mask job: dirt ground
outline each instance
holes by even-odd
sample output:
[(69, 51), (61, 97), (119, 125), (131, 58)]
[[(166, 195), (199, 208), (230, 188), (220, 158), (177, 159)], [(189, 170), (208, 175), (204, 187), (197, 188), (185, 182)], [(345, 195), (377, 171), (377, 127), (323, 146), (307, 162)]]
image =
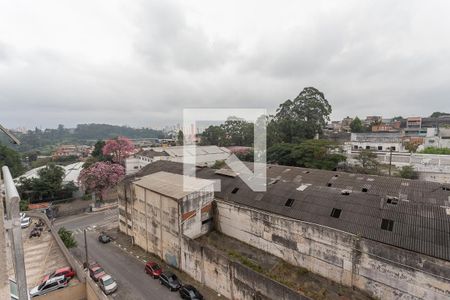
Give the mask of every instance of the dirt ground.
[(326, 299), (332, 299), (341, 300), (345, 299), (360, 300), (373, 299), (364, 292), (340, 285), (321, 276), (314, 274), (303, 268), (293, 266), (282, 260), (263, 251), (241, 242), (237, 240), (214, 231), (198, 239), (200, 241), (210, 246), (213, 246), (226, 254), (231, 258), (240, 262), (248, 267), (273, 279), (299, 292), (308, 297), (319, 300)]

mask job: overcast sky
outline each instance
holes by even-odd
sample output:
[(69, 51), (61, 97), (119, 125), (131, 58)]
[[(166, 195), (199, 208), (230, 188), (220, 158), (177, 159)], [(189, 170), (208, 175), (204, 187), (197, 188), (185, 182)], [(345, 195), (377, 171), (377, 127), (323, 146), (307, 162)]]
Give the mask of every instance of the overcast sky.
[(180, 122), (183, 108), (253, 107), (269, 109), (272, 113), (283, 100), (295, 98), (305, 86), (314, 86), (323, 92), (333, 108), (333, 119), (357, 115), (382, 115), (386, 117), (396, 115), (428, 115), (434, 111), (450, 111), (450, 1), (381, 1), (345, 0), (333, 1), (191, 0), (131, 1), (127, 0), (47, 1), (0, 0), (0, 122), (7, 127), (55, 127), (60, 123), (69, 127), (79, 123), (95, 122), (135, 126), (161, 126)]

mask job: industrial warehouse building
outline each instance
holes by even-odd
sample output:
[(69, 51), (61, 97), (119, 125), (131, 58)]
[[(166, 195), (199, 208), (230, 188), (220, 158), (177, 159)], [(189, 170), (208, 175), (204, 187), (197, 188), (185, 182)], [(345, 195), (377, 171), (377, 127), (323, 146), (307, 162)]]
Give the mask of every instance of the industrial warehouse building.
[[(183, 164), (174, 162), (158, 161), (146, 166), (138, 173), (125, 179), (119, 188), (120, 230), (133, 237), (138, 244), (148, 251), (157, 254), (173, 265), (189, 273), (197, 272), (187, 261), (191, 250), (183, 247), (183, 225), (189, 214), (196, 214), (190, 226), (197, 229), (195, 236), (205, 233), (209, 227), (202, 227), (204, 221), (210, 218), (210, 201), (214, 202), (213, 216), (216, 229), (229, 236), (279, 257), (293, 265), (300, 266), (338, 283), (363, 290), (375, 297), (383, 299), (448, 299), (450, 295), (450, 186), (437, 183), (355, 174), (273, 165), (267, 165), (267, 193), (252, 192), (234, 172), (201, 167), (196, 168), (197, 179), (183, 176)], [(166, 189), (158, 190), (158, 184), (151, 186), (142, 183), (157, 181), (174, 182), (172, 189), (178, 191), (180, 180), (191, 180), (193, 185), (203, 189), (172, 197)], [(172, 253), (169, 257), (159, 250), (161, 232), (172, 230)], [(210, 180), (221, 180), (221, 191), (211, 195)], [(225, 286), (213, 286), (217, 291), (231, 298)], [(169, 197), (174, 204), (170, 209), (160, 200)], [(159, 195), (160, 205), (155, 200), (153, 194)], [(143, 235), (148, 237), (143, 245)], [(141, 209), (147, 203), (147, 209)]]

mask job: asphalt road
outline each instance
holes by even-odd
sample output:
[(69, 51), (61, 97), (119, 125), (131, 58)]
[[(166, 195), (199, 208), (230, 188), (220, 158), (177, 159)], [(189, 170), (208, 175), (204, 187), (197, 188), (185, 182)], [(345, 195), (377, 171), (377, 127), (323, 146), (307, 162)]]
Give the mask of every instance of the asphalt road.
[(59, 228), (63, 226), (67, 229), (73, 231), (78, 244), (76, 248), (71, 249), (72, 254), (80, 261), (84, 261), (85, 253), (84, 246), (85, 248), (83, 229), (87, 229), (87, 238), (89, 261), (97, 261), (117, 282), (119, 286), (117, 291), (109, 297), (113, 299), (134, 300), (147, 299), (162, 300), (181, 299), (178, 292), (171, 292), (159, 283), (159, 280), (155, 280), (144, 273), (144, 263), (136, 258), (126, 253), (112, 243), (106, 244), (101, 244), (97, 239), (99, 231), (103, 228), (110, 226), (113, 222), (117, 222), (117, 209), (103, 212), (73, 216), (57, 219), (54, 227)]

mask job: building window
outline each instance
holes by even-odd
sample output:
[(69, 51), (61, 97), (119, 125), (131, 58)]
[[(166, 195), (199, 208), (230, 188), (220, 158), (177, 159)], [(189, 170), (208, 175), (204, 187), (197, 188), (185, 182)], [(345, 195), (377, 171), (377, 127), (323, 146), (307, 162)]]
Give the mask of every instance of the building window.
[(341, 213), (342, 209), (333, 208), (331, 213), (330, 216), (334, 218), (339, 218)]
[(354, 150), (358, 150), (358, 145), (354, 145)]
[(211, 218), (209, 218), (207, 219), (203, 221), (202, 220), (202, 225), (204, 225), (212, 222), (213, 219)]
[(394, 146), (391, 147), (392, 151), (396, 151), (396, 147)]
[(383, 230), (392, 231), (393, 229), (394, 221), (392, 220), (386, 219), (382, 219), (381, 228)]
[(363, 186), (362, 191), (363, 193), (367, 193), (368, 192), (368, 188), (364, 187)]
[(370, 150), (370, 146), (366, 146), (366, 150)]
[(378, 146), (378, 150), (381, 151), (383, 150), (383, 147), (382, 146)]
[(286, 201), (285, 206), (288, 207), (292, 207), (295, 200), (295, 199), (290, 198)]
[(235, 194), (238, 192), (239, 188), (235, 187), (232, 191), (232, 192), (230, 193)]
[(394, 197), (388, 196), (387, 199), (386, 203), (387, 201), (387, 203), (392, 205), (396, 205), (398, 204), (398, 200), (400, 200), (396, 197)]

